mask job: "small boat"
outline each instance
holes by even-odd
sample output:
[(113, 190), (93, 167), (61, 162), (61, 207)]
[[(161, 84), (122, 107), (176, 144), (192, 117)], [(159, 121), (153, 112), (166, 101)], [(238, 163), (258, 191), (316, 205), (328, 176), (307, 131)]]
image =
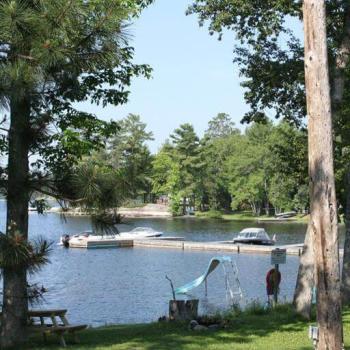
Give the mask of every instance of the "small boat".
[(238, 237), (233, 238), (233, 243), (255, 244), (258, 245), (274, 245), (276, 240), (274, 235), (273, 239), (271, 239), (267, 233), (263, 228), (246, 228), (239, 232), (240, 233), (236, 236)]
[(291, 212), (285, 212), (277, 214), (275, 214), (275, 217), (281, 219), (290, 218), (297, 215), (297, 212), (293, 211), (289, 211)]
[(159, 237), (163, 235), (163, 233), (159, 231), (155, 231), (154, 229), (147, 227), (137, 227), (132, 230), (127, 232), (120, 232), (119, 236), (122, 238), (131, 239), (144, 238), (148, 238)]
[(61, 236), (60, 242), (59, 244), (67, 248), (70, 247), (84, 247), (88, 248), (107, 247), (115, 247), (122, 246), (124, 242), (126, 244), (135, 239), (145, 239), (163, 236), (163, 232), (156, 231), (151, 228), (145, 227), (138, 227), (128, 232), (122, 232), (118, 234), (114, 234), (100, 235), (95, 234), (91, 231), (87, 231), (76, 234), (72, 236), (66, 234), (66, 235)]

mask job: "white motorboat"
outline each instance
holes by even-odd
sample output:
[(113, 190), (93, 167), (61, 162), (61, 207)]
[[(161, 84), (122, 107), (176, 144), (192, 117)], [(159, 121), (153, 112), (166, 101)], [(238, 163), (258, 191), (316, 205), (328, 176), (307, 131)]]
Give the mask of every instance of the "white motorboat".
[(132, 230), (127, 232), (120, 232), (119, 236), (122, 238), (128, 238), (133, 239), (142, 238), (146, 238), (159, 237), (163, 235), (163, 233), (159, 231), (155, 231), (154, 229), (147, 227), (137, 227)]
[(255, 244), (258, 245), (274, 245), (276, 240), (275, 239), (275, 235), (272, 240), (267, 233), (263, 228), (246, 228), (239, 232), (240, 233), (236, 236), (238, 237), (233, 238), (233, 243)]
[(128, 232), (122, 232), (118, 234), (113, 234), (99, 235), (95, 234), (91, 231), (87, 231), (76, 234), (72, 236), (67, 235), (63, 235), (60, 240), (60, 245), (67, 247), (78, 248), (83, 247), (87, 248), (110, 247), (127, 246), (128, 244), (132, 245), (132, 241), (135, 239), (147, 239), (162, 236), (163, 232), (156, 231), (151, 228), (145, 227), (138, 227)]

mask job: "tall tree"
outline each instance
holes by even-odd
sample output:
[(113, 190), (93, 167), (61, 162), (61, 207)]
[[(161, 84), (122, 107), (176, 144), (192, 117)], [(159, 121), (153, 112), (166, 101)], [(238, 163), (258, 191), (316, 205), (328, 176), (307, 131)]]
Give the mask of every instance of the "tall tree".
[(115, 167), (123, 170), (128, 183), (131, 197), (135, 199), (140, 195), (149, 195), (151, 188), (151, 175), (152, 157), (146, 142), (153, 139), (153, 133), (146, 130), (146, 124), (142, 122), (139, 115), (129, 114), (126, 118), (122, 119), (119, 124), (120, 128), (115, 137), (111, 140), (110, 161), (113, 165)]
[(340, 284), (338, 233), (337, 220), (337, 208), (333, 164), (333, 146), (331, 105), (328, 64), (325, 2), (318, 0), (304, 0), (303, 7), (305, 47), (305, 79), (307, 103), (308, 122), (309, 158), (310, 192), (311, 215), (310, 220), (311, 233), (315, 242), (315, 265), (317, 292), (317, 319), (319, 327), (319, 338), (317, 344), (317, 350), (342, 349), (342, 322)]
[(214, 118), (210, 120), (208, 124), (208, 128), (205, 133), (207, 137), (212, 139), (215, 138), (222, 138), (230, 136), (239, 133), (239, 129), (235, 128), (235, 124), (227, 113), (218, 113)]
[(174, 156), (176, 161), (179, 165), (179, 172), (180, 182), (179, 184), (180, 190), (177, 194), (182, 198), (183, 214), (186, 214), (186, 203), (188, 203), (195, 207), (196, 198), (198, 199), (198, 179), (197, 175), (202, 167), (202, 163), (200, 157), (199, 139), (194, 130), (193, 126), (187, 123), (185, 123), (175, 130), (170, 137), (174, 145)]
[[(31, 192), (40, 190), (58, 197), (69, 197), (65, 179), (71, 167), (80, 157), (100, 145), (116, 125), (99, 121), (94, 115), (77, 111), (72, 104), (89, 99), (93, 102), (105, 105), (109, 103), (116, 105), (127, 101), (128, 91), (124, 88), (129, 85), (132, 75), (149, 74), (149, 67), (132, 65), (133, 49), (129, 47), (123, 31), (126, 22), (138, 14), (147, 1), (113, 1), (109, 0), (87, 1), (52, 0), (48, 1), (6, 1), (0, 2), (0, 99), (2, 106), (10, 112), (8, 138), (3, 136), (1, 149), (8, 154), (8, 163), (1, 183), (5, 188), (7, 196), (7, 215), (6, 234), (10, 236), (20, 235), (26, 241), (28, 234), (28, 203)], [(3, 268), (3, 309), (1, 327), (1, 347), (5, 348), (22, 342), (26, 339), (25, 329), (27, 317), (26, 267), (15, 269)], [(29, 164), (29, 154), (36, 154), (36, 159)]]
[(181, 215), (182, 211), (179, 204), (180, 199), (179, 192), (181, 191), (180, 164), (176, 160), (174, 147), (167, 140), (155, 156), (152, 165), (152, 192), (157, 195), (165, 195), (169, 197), (171, 201), (171, 210), (174, 215)]
[(268, 151), (267, 158), (269, 159), (271, 176), (269, 191), (269, 200), (277, 212), (288, 210), (297, 210), (302, 212), (308, 208), (309, 201), (308, 190), (307, 155), (307, 132), (303, 129), (299, 129), (287, 122), (282, 122), (274, 126), (268, 139)]
[(230, 192), (233, 199), (232, 203), (234, 210), (247, 203), (251, 207), (253, 214), (259, 216), (264, 208), (268, 213), (269, 201), (268, 194), (270, 183), (270, 169), (268, 141), (272, 128), (272, 123), (262, 124), (255, 123), (251, 127), (247, 128), (245, 135), (237, 139), (237, 144), (235, 152), (228, 158), (227, 170), (229, 179)]
[(200, 143), (200, 148), (202, 161), (205, 165), (202, 170), (202, 188), (204, 204), (208, 204), (210, 208), (215, 210), (222, 209), (229, 210), (231, 206), (231, 196), (228, 187), (228, 173), (226, 167), (227, 160), (234, 151), (236, 145), (235, 138), (240, 133), (229, 115), (225, 113), (220, 113), (209, 121), (207, 129)]

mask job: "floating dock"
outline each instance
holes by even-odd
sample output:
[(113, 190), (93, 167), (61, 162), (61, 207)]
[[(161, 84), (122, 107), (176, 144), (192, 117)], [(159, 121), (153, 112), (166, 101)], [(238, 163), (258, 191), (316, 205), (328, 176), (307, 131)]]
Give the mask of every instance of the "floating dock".
[(85, 248), (89, 249), (104, 248), (109, 248), (111, 247), (116, 248), (129, 247), (133, 247), (133, 240), (130, 240), (125, 239), (121, 240), (107, 240), (93, 241), (83, 240), (76, 242), (70, 242), (69, 245), (70, 248)]
[(271, 251), (277, 248), (286, 249), (286, 254), (300, 256), (302, 253), (303, 247), (303, 243), (295, 244), (272, 246), (255, 245), (247, 244), (235, 244), (231, 241), (205, 242), (189, 241), (185, 241), (183, 237), (156, 237), (158, 238), (134, 239), (105, 240), (89, 242), (85, 240), (80, 241), (75, 244), (70, 244), (70, 248), (105, 248), (109, 247), (124, 248), (138, 247), (143, 248), (175, 249), (193, 251), (207, 251), (233, 253), (240, 253), (271, 254)]
[(286, 245), (272, 246), (253, 245), (245, 244), (233, 244), (232, 241), (210, 242), (181, 241), (175, 240), (166, 240), (166, 236), (161, 240), (157, 239), (139, 240), (133, 240), (133, 247), (164, 248), (168, 248), (185, 250), (208, 251), (217, 251), (236, 253), (247, 253), (270, 254), (272, 250), (278, 248), (282, 249), (286, 249), (286, 253), (289, 255), (294, 255), (301, 256), (303, 248), (303, 243)]
[[(85, 248), (89, 249), (104, 248), (129, 248), (134, 246), (134, 239), (124, 239), (120, 238), (118, 239), (98, 239), (90, 240), (86, 239), (72, 240), (68, 243), (70, 248)], [(170, 242), (173, 241), (182, 241), (185, 239), (182, 237), (157, 237), (157, 241), (163, 242), (165, 240)], [(153, 238), (144, 238), (143, 241), (155, 239)]]

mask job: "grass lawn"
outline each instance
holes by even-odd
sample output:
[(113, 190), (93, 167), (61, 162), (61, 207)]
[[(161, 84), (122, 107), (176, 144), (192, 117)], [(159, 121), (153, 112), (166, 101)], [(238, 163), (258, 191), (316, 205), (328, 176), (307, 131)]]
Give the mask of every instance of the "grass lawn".
[(291, 218), (280, 220), (277, 219), (273, 216), (260, 215), (259, 217), (255, 216), (250, 212), (248, 211), (232, 213), (233, 214), (225, 214), (224, 212), (211, 210), (206, 212), (196, 212), (196, 217), (201, 218), (205, 218), (220, 219), (236, 221), (265, 221), (288, 222), (296, 222), (307, 223), (310, 216), (297, 215)]
[[(72, 345), (71, 338), (67, 336), (67, 349), (84, 350), (170, 350), (251, 350), (255, 349), (268, 350), (313, 350), (312, 344), (308, 337), (308, 323), (296, 317), (289, 306), (283, 306), (272, 312), (259, 314), (245, 313), (230, 318), (228, 327), (223, 330), (195, 332), (187, 329), (187, 324), (175, 323), (158, 323), (134, 325), (119, 325), (85, 330), (80, 336), (81, 343), (77, 345)], [(50, 350), (59, 349), (57, 337), (51, 335), (45, 346), (41, 338), (31, 338), (30, 343), (24, 349)], [(344, 333), (346, 346), (350, 347), (350, 311), (345, 311), (344, 316)]]

